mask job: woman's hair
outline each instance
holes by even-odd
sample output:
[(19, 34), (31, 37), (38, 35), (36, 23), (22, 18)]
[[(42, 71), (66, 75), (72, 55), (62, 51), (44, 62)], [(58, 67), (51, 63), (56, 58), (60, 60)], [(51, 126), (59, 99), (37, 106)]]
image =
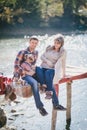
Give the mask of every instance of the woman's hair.
[(55, 37), (55, 41), (59, 41), (57, 42), (61, 43), (61, 48), (64, 44), (64, 39), (62, 35), (60, 37), (59, 35), (56, 39)]

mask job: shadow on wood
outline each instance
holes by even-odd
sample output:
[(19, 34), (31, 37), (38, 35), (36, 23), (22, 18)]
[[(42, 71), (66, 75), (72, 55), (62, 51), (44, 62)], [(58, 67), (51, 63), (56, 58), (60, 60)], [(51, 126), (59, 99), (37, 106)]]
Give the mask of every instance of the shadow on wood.
[(71, 120), (72, 119), (68, 119), (67, 121), (66, 119), (66, 126), (65, 130), (70, 130)]

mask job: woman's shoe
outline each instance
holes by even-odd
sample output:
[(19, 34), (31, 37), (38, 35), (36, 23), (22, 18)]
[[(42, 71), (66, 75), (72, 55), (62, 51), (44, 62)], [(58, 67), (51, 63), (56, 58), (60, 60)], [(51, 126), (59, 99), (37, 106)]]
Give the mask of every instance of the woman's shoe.
[(46, 91), (46, 95), (45, 99), (52, 99), (53, 92), (51, 91)]
[(65, 111), (67, 109), (61, 105), (57, 105), (52, 107), (56, 110)]
[(40, 91), (41, 95), (43, 93), (45, 93), (47, 87), (44, 83), (42, 86), (41, 84)]

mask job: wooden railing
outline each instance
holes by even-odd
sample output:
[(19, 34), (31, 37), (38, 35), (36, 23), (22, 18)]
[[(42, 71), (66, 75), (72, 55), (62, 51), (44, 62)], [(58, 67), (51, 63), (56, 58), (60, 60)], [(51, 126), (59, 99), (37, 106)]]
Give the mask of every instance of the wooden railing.
[[(66, 88), (67, 92), (66, 90), (67, 94), (66, 92), (67, 97), (67, 101), (66, 108), (67, 106), (66, 115), (66, 127), (68, 127), (68, 129), (69, 129), (71, 121), (71, 104), (72, 100), (71, 102), (72, 92), (72, 81), (77, 80), (78, 80), (82, 79), (87, 78), (87, 69), (84, 68), (80, 69), (82, 68), (71, 67), (67, 67), (67, 71), (68, 69), (67, 74), (68, 72), (70, 76), (64, 78), (59, 81), (59, 84), (66, 83)], [(57, 110), (54, 110), (53, 108), (52, 113), (51, 128), (51, 130), (56, 130), (56, 126), (57, 116)], [(58, 97), (59, 91), (59, 85), (55, 85), (56, 93)]]

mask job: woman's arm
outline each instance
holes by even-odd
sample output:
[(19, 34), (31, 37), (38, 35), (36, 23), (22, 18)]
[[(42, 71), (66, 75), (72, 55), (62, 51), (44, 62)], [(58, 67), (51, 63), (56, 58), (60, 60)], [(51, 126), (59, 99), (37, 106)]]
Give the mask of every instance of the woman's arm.
[(49, 49), (51, 46), (48, 46), (43, 54), (42, 53), (41, 60), (44, 62), (50, 62), (46, 57), (46, 53)]
[(14, 64), (14, 77), (18, 77), (19, 79), (20, 76), (20, 72), (21, 74), (23, 70), (21, 66), (21, 62), (23, 59), (24, 51), (23, 50), (19, 52), (16, 57)]
[(65, 77), (66, 73), (66, 51), (64, 51), (62, 58), (62, 76)]
[(65, 72), (66, 64), (66, 51), (64, 51), (61, 56), (58, 60), (55, 65), (55, 69), (54, 67), (55, 71), (54, 77), (53, 81), (53, 84), (58, 84), (58, 82), (61, 78), (65, 76)]
[(41, 57), (41, 59), (43, 62), (47, 62), (48, 60), (45, 55), (45, 53), (43, 53)]
[(43, 63), (47, 64), (47, 67), (48, 65), (51, 69), (53, 67), (53, 63), (48, 59), (46, 58), (44, 54), (41, 56), (42, 62)]

